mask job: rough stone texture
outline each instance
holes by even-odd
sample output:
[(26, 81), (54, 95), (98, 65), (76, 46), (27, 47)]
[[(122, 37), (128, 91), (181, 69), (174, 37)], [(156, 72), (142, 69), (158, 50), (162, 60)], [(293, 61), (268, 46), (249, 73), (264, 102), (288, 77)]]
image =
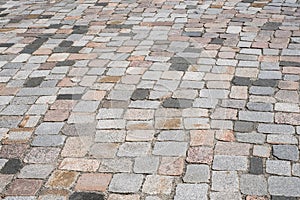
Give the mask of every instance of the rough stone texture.
[(299, 160), (299, 152), (298, 148), (294, 145), (274, 145), (273, 148), (273, 155), (278, 158), (281, 159), (296, 161)]
[(206, 147), (191, 147), (188, 151), (188, 156), (186, 160), (190, 163), (205, 163), (210, 164), (212, 162), (213, 158), (213, 152), (212, 148)]
[(140, 157), (135, 159), (134, 167), (133, 169), (135, 173), (155, 173), (157, 170), (159, 163), (159, 158), (157, 157)]
[[(118, 144), (114, 143), (97, 143), (90, 147), (90, 148), (89, 152), (92, 157), (97, 158), (114, 158), (118, 149)], [(83, 148), (87, 148), (90, 146), (88, 145), (83, 144)], [(84, 149), (80, 149), (81, 152)], [(84, 155), (86, 151), (83, 153), (82, 154)]]
[(42, 181), (40, 180), (21, 179), (15, 179), (5, 193), (7, 195), (14, 196), (12, 195), (19, 196), (17, 195), (28, 196), (34, 196), (38, 191), (42, 185)]
[(250, 132), (254, 130), (255, 128), (254, 123), (250, 122), (238, 121), (236, 121), (234, 125), (234, 130), (238, 132)]
[(255, 195), (262, 196), (267, 194), (268, 193), (267, 188), (267, 183), (266, 178), (260, 175), (252, 175), (244, 174), (246, 175), (242, 175), (240, 181), (241, 192), (244, 194)]
[(109, 191), (121, 193), (129, 193), (127, 192), (133, 193), (137, 192), (140, 190), (143, 180), (144, 176), (143, 175), (133, 174), (115, 174), (112, 179), (109, 186)]
[(208, 182), (210, 177), (209, 166), (207, 165), (188, 165), (186, 171), (184, 178), (183, 176), (183, 181), (187, 183), (195, 183)]
[(176, 188), (176, 193), (174, 199), (175, 200), (182, 200), (187, 199), (194, 200), (201, 199), (205, 200), (207, 199), (208, 185), (206, 184), (178, 184), (178, 185)]
[(171, 157), (162, 157), (158, 171), (159, 174), (166, 175), (171, 175), (173, 176), (180, 175), (183, 173), (184, 165), (184, 160), (183, 158)]
[(293, 164), (292, 171), (292, 173), (295, 177), (296, 176), (300, 177), (300, 164), (296, 163), (297, 164)]
[(296, 197), (300, 196), (299, 185), (300, 187), (300, 178), (292, 177), (286, 177), (274, 176), (270, 176), (268, 180), (269, 187), (269, 191), (271, 195), (284, 196), (292, 197)]
[(77, 172), (73, 172), (57, 170), (53, 172), (48, 181), (46, 184), (48, 186), (55, 188), (70, 188), (75, 181), (76, 181), (78, 174)]
[(94, 200), (104, 200), (104, 196), (105, 195), (96, 193), (80, 192), (76, 192), (72, 194), (71, 194), (69, 198), (71, 200), (87, 199)]
[(281, 134), (294, 134), (295, 132), (295, 130), (293, 126), (287, 125), (268, 124), (259, 124), (258, 127), (258, 132), (266, 133)]
[(75, 190), (80, 191), (102, 191), (102, 192), (106, 191), (107, 188), (112, 177), (112, 175), (108, 174), (92, 173), (90, 174), (82, 174), (78, 180), (76, 186), (75, 185)]
[(257, 174), (255, 175), (263, 174), (263, 159), (258, 157), (252, 157), (250, 158), (250, 162), (249, 173), (252, 174)]
[(234, 156), (220, 155), (216, 155), (214, 156), (213, 169), (216, 170), (232, 171), (239, 170), (246, 171), (248, 167), (248, 161), (247, 157), (243, 156)]
[(24, 162), (31, 163), (54, 163), (56, 160), (58, 156), (60, 151), (59, 148), (45, 147), (34, 147), (36, 148), (32, 148), (29, 153), (25, 156), (24, 161)]
[(13, 175), (0, 175), (0, 192), (2, 193), (7, 185), (10, 183), (13, 178)]
[(190, 200), (212, 199), (239, 200), (300, 199), (298, 179), (300, 175), (299, 156), (300, 114), (299, 102), (300, 60), (299, 0), (257, 1), (253, 0), (227, 1), (109, 0), (48, 0), (19, 0), (7, 1), (1, 0), (0, 6), (0, 188), (1, 198), (7, 200), (29, 199), (42, 200), (92, 199), (123, 200)]
[(211, 200), (225, 199), (238, 200), (242, 198), (240, 193), (238, 192), (230, 192), (226, 191), (228, 192), (211, 192), (210, 197)]
[(244, 111), (240, 111), (239, 114), (239, 120), (249, 121), (254, 122), (273, 122), (274, 120), (274, 115), (273, 113), (263, 112)]
[(239, 189), (239, 181), (238, 177), (237, 172), (233, 171), (213, 171), (212, 174), (212, 190), (217, 191), (224, 191), (222, 192), (229, 191), (238, 191)]
[(98, 170), (98, 171), (103, 172), (115, 172), (113, 173), (120, 172), (131, 172), (133, 164), (132, 160), (128, 158), (120, 158), (116, 159), (103, 159)]
[(29, 178), (42, 179), (48, 177), (50, 173), (51, 173), (54, 168), (54, 166), (50, 165), (37, 164), (33, 164), (31, 165), (27, 165), (22, 168), (19, 175), (17, 176), (20, 178)]
[(157, 142), (154, 147), (153, 152), (154, 155), (173, 156), (185, 156), (187, 148), (187, 143), (183, 142)]
[(69, 170), (86, 171), (96, 171), (98, 168), (100, 163), (99, 161), (94, 159), (79, 158), (73, 159), (75, 158), (65, 158), (61, 163), (59, 167), (61, 169)]
[(0, 173), (5, 174), (14, 174), (18, 173), (23, 166), (22, 162), (20, 161), (22, 160), (16, 159), (9, 159), (5, 164), (0, 171)]
[(127, 142), (129, 143), (125, 143), (122, 145), (120, 147), (117, 154), (119, 156), (131, 157), (144, 156), (148, 155), (150, 150), (150, 144), (149, 144), (145, 142), (135, 142), (131, 143)]
[(280, 175), (291, 176), (291, 166), (290, 162), (286, 161), (276, 160), (267, 160), (266, 163), (266, 172), (270, 174)]
[(215, 154), (218, 155), (227, 155), (244, 156), (248, 156), (249, 154), (250, 149), (250, 145), (248, 144), (239, 143), (233, 142), (218, 142), (215, 147)]
[(173, 179), (172, 177), (164, 176), (151, 175), (147, 176), (145, 181), (143, 185), (142, 191), (148, 194), (161, 194), (170, 195), (172, 188)]

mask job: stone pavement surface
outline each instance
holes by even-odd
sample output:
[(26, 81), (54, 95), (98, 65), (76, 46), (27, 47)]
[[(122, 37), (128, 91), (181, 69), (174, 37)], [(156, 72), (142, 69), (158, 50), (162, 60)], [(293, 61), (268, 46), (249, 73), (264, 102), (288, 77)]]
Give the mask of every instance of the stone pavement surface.
[(212, 1), (188, 0), (38, 0), (0, 0), (0, 188), (1, 198), (5, 200), (102, 200), (165, 200), (169, 199), (182, 200), (267, 200), (295, 200), (300, 198), (300, 172), (299, 149), (300, 125), (299, 94), (300, 64), (300, 2), (296, 0), (223, 0)]

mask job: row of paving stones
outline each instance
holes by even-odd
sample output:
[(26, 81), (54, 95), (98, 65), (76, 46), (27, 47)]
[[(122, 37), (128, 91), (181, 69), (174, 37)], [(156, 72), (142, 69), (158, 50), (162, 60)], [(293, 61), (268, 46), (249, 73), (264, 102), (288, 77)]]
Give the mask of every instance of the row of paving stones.
[[(10, 1), (3, 5), (3, 39), (0, 46), (1, 54), (1, 103), (0, 107), (2, 144), (1, 149), (1, 189), (5, 199), (17, 199), (22, 196), (27, 199), (63, 199), (144, 199), (148, 200), (167, 199), (296, 199), (299, 195), (300, 176), (299, 167), (299, 63), (298, 54), (300, 33), (297, 20), (299, 6), (296, 1), (275, 2), (260, 2), (245, 0), (240, 2), (156, 1), (150, 3), (141, 1), (119, 1), (107, 2), (85, 1), (78, 3), (66, 0), (57, 3)], [(6, 16), (7, 10), (15, 11)]]

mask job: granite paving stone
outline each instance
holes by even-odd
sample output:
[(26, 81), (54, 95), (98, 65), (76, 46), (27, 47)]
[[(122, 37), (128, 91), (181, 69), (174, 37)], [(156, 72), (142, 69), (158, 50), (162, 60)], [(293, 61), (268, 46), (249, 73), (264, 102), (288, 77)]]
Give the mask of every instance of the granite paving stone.
[(267, 160), (266, 163), (266, 172), (270, 174), (280, 175), (291, 176), (291, 165), (289, 161), (273, 160)]
[(262, 196), (267, 194), (268, 193), (267, 184), (267, 180), (261, 175), (256, 175), (244, 174), (246, 175), (242, 175), (240, 181), (241, 192), (244, 194), (255, 195)]
[(107, 188), (111, 179), (112, 175), (110, 174), (92, 173), (88, 173), (90, 174), (82, 174), (78, 180), (75, 187), (75, 190), (80, 191), (106, 191)]
[(182, 200), (187, 198), (193, 200), (200, 199), (207, 200), (208, 186), (207, 184), (178, 184), (178, 185), (176, 188), (176, 193), (174, 199), (177, 200)]
[(33, 147), (34, 146), (38, 146), (43, 147), (41, 146), (48, 147), (52, 147), (59, 146), (63, 145), (64, 142), (66, 137), (61, 135), (37, 135), (32, 142)]
[(47, 187), (58, 188), (70, 188), (77, 179), (79, 173), (77, 172), (67, 171), (55, 170), (52, 174), (48, 180), (46, 184)]
[[(118, 144), (114, 143), (97, 143), (93, 144), (90, 148), (91, 143), (85, 143), (79, 137), (79, 142), (82, 142), (82, 147), (80, 150), (80, 152), (77, 151), (77, 153), (73, 151), (76, 154), (74, 155), (72, 156), (76, 156), (76, 155), (81, 157), (85, 155), (89, 149), (89, 153), (92, 157), (97, 158), (114, 158), (117, 152), (118, 148)], [(64, 154), (67, 155), (67, 153)], [(68, 151), (67, 149), (66, 151)], [(66, 146), (65, 147), (66, 149)]]
[(300, 183), (300, 179), (296, 177), (286, 177), (276, 176), (272, 176), (268, 178), (269, 187), (269, 191), (271, 195), (282, 196), (293, 197), (297, 197), (299, 196), (299, 192), (298, 188)]
[[(219, 155), (215, 155), (214, 158), (214, 160), (212, 168), (215, 170), (219, 170), (234, 171), (246, 171), (248, 167), (248, 161), (247, 157), (243, 156), (235, 156)], [(251, 159), (250, 162), (251, 164)], [(250, 169), (251, 171), (251, 168)]]
[(207, 165), (187, 165), (187, 167), (185, 175), (183, 178), (183, 181), (187, 183), (203, 183), (208, 182), (210, 177), (210, 173), (209, 166)]
[(5, 174), (15, 174), (19, 172), (23, 166), (23, 165), (20, 159), (17, 159), (13, 158), (8, 160), (7, 161), (3, 166), (0, 171), (0, 173)]
[(239, 179), (236, 171), (213, 171), (212, 174), (212, 190), (217, 191), (238, 191), (239, 189)]
[(133, 171), (136, 173), (141, 173), (145, 174), (146, 173), (151, 173), (149, 174), (156, 172), (158, 168), (159, 162), (159, 158), (157, 157), (138, 157), (140, 158), (136, 158), (134, 162), (134, 166)]
[(183, 158), (171, 157), (162, 157), (158, 171), (158, 173), (162, 175), (179, 176), (182, 174), (183, 174), (184, 166), (184, 160)]
[(273, 145), (273, 155), (278, 158), (280, 159), (296, 161), (299, 160), (299, 152), (298, 148), (294, 145)]
[(252, 174), (257, 174), (255, 175), (263, 174), (263, 159), (259, 157), (252, 157), (250, 158), (250, 162), (249, 173)]
[(92, 193), (86, 192), (74, 192), (74, 193), (70, 195), (69, 199), (72, 200), (84, 199), (87, 198), (85, 199), (96, 200), (102, 200), (104, 199), (104, 195), (102, 194), (96, 193), (90, 192)]
[(1, 174), (0, 177), (0, 181), (1, 179), (0, 184), (0, 192), (2, 193), (5, 189), (6, 186), (12, 181), (13, 177), (13, 175), (9, 175)]
[(27, 165), (22, 168), (18, 176), (20, 178), (28, 178), (39, 179), (43, 179), (47, 177), (51, 173), (54, 168), (54, 166), (53, 165), (35, 164), (30, 164), (32, 165)]
[(42, 185), (42, 180), (26, 179), (17, 179), (13, 181), (10, 186), (5, 193), (6, 195), (13, 196), (34, 196), (39, 190)]
[(172, 190), (173, 177), (166, 176), (152, 175), (147, 175), (145, 181), (143, 185), (142, 191), (146, 193), (147, 194), (161, 194), (170, 195), (170, 194)]
[(137, 174), (132, 174), (122, 173), (120, 174), (115, 174), (112, 179), (109, 187), (109, 191), (121, 193), (126, 193), (130, 192), (132, 193), (137, 192), (140, 190), (144, 177), (143, 175)]
[(185, 156), (187, 150), (187, 146), (188, 146), (186, 142), (157, 142), (154, 147), (153, 152), (154, 155), (169, 156)]

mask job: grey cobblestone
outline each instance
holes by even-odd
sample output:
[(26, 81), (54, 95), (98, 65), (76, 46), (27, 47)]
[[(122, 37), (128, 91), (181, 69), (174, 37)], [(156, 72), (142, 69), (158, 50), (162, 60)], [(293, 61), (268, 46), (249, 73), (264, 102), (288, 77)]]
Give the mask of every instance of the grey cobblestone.
[(66, 137), (65, 136), (57, 135), (40, 135), (38, 136), (37, 136), (33, 139), (32, 144), (34, 146), (59, 146), (63, 145), (64, 142)]
[(192, 200), (201, 199), (205, 200), (207, 199), (208, 185), (206, 184), (178, 184), (178, 186), (176, 188), (176, 193), (174, 199), (175, 200), (183, 200), (188, 198), (188, 199)]
[(21, 169), (20, 174), (19, 173), (18, 178), (36, 178), (34, 179), (41, 178), (45, 178), (51, 173), (54, 168), (54, 166), (50, 165), (36, 164), (32, 164), (34, 165), (27, 165)]
[(273, 155), (278, 158), (281, 159), (297, 161), (299, 158), (299, 152), (298, 148), (294, 145), (274, 145), (273, 148)]
[(256, 122), (273, 122), (274, 120), (274, 114), (269, 112), (261, 112), (245, 111), (240, 111), (239, 114), (239, 118), (240, 120)]
[(159, 158), (157, 157), (140, 157), (135, 159), (135, 162), (133, 170), (136, 173), (155, 173), (157, 171), (159, 163)]
[(238, 177), (237, 172), (233, 171), (213, 171), (212, 174), (212, 187), (211, 189), (215, 191), (220, 191), (225, 192), (232, 191), (230, 192), (238, 191), (239, 189), (239, 181)]
[(187, 183), (197, 183), (208, 182), (210, 177), (209, 165), (188, 165), (186, 171), (184, 178), (183, 176), (183, 181)]
[(185, 156), (188, 146), (186, 142), (157, 142), (154, 147), (153, 152), (154, 155), (169, 156)]
[(264, 144), (265, 140), (266, 140), (266, 136), (263, 134), (253, 132), (251, 133), (236, 133), (236, 137), (237, 141), (241, 142), (257, 144)]
[(286, 177), (274, 176), (270, 176), (268, 180), (269, 187), (269, 191), (271, 195), (284, 196), (295, 197), (299, 196), (300, 191), (298, 190), (300, 183), (300, 179), (295, 177)]
[(298, 163), (294, 164), (293, 163), (292, 169), (292, 173), (295, 177), (296, 176), (300, 177), (300, 164)]
[(246, 171), (248, 167), (248, 161), (247, 157), (243, 156), (235, 156), (219, 155), (215, 155), (214, 158), (213, 168), (214, 170), (233, 171), (239, 170)]
[(260, 175), (250, 175), (244, 174), (246, 175), (242, 175), (240, 181), (241, 192), (244, 194), (255, 195), (262, 196), (267, 194), (267, 183), (266, 178)]
[(295, 130), (293, 126), (287, 125), (270, 124), (259, 124), (258, 127), (258, 132), (264, 133), (281, 134), (294, 134), (295, 132)]
[(291, 166), (290, 162), (286, 161), (272, 160), (267, 160), (266, 163), (266, 172), (270, 174), (280, 175), (291, 176)]
[(145, 142), (127, 142), (120, 146), (120, 147), (117, 154), (119, 156), (133, 157), (140, 156), (145, 156), (149, 154), (150, 152), (150, 144), (149, 144)]
[(143, 180), (143, 175), (133, 174), (129, 174), (123, 173), (125, 174), (115, 174), (112, 179), (109, 187), (109, 191), (121, 193), (136, 192), (138, 192), (141, 187)]
[(252, 174), (257, 174), (255, 175), (263, 174), (264, 171), (263, 166), (263, 159), (258, 157), (252, 157), (250, 158), (250, 162), (249, 173)]

